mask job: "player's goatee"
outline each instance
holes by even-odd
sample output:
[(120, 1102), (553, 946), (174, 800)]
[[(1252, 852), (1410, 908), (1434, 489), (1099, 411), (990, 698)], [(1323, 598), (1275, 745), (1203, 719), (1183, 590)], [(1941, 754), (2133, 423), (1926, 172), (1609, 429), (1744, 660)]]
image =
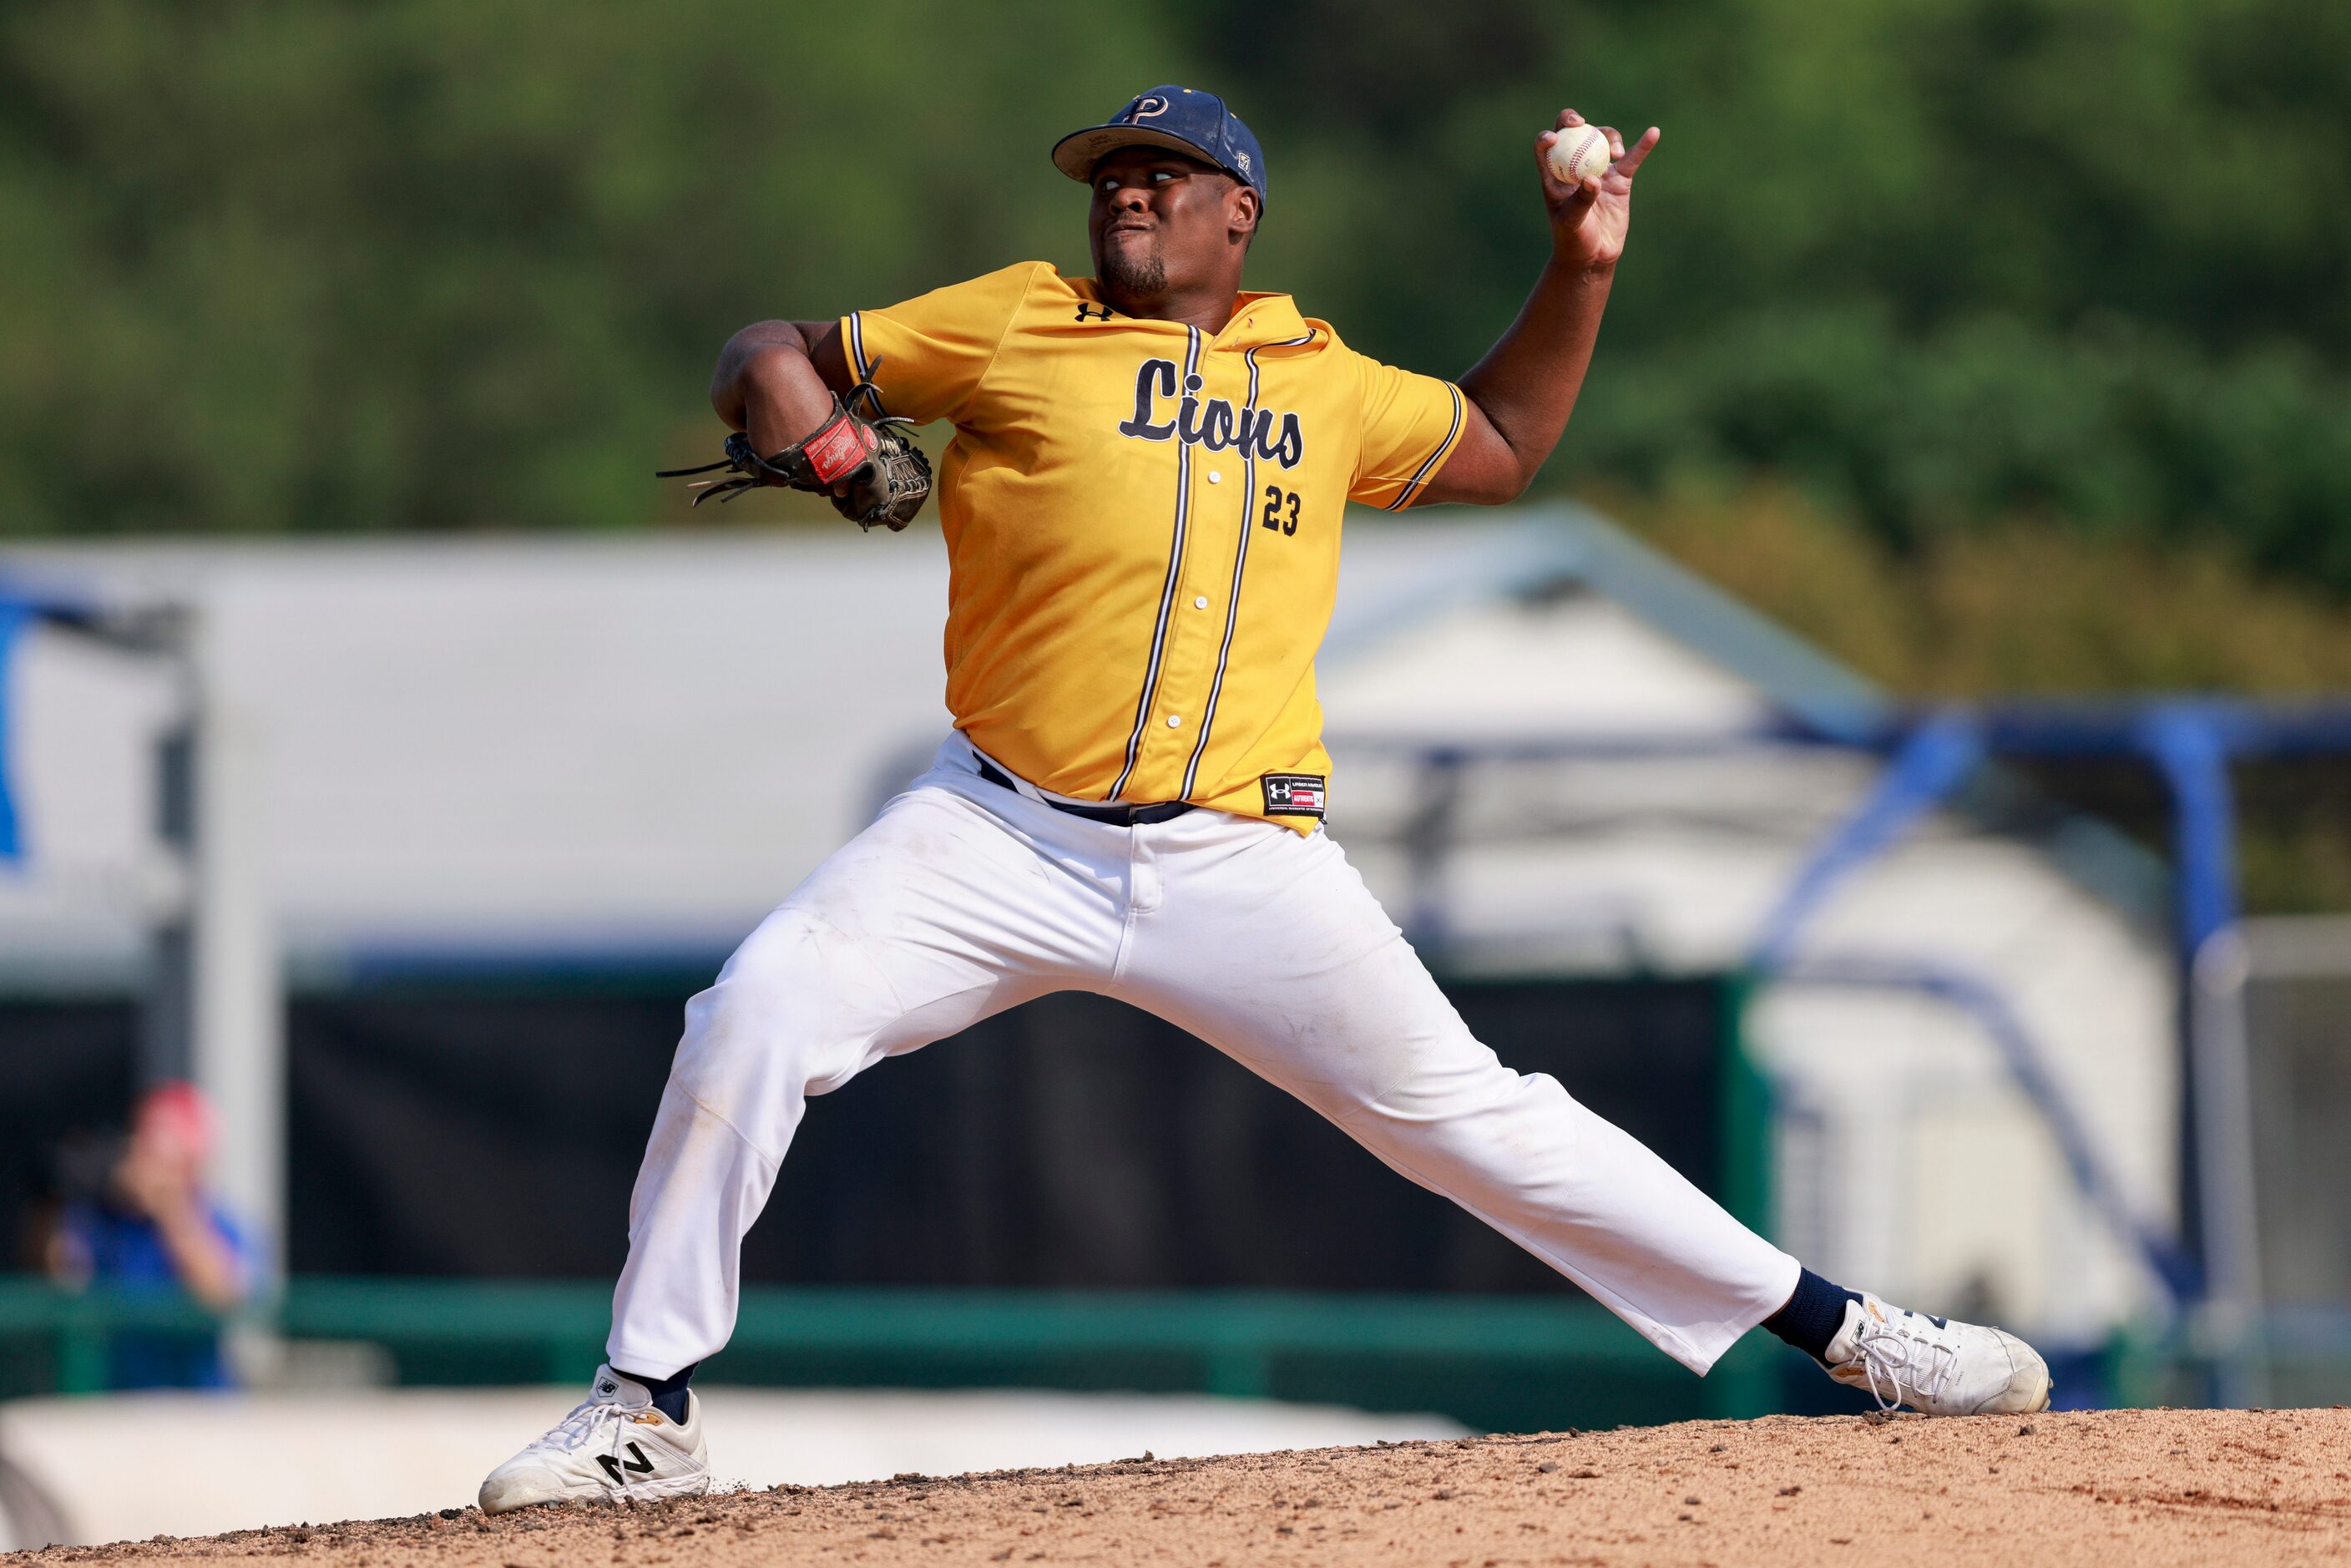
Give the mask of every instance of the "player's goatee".
[(1145, 255), (1134, 256), (1117, 251), (1107, 251), (1102, 258), (1102, 284), (1132, 296), (1153, 298), (1164, 294), (1166, 287), (1166, 269), (1164, 256), (1155, 247)]

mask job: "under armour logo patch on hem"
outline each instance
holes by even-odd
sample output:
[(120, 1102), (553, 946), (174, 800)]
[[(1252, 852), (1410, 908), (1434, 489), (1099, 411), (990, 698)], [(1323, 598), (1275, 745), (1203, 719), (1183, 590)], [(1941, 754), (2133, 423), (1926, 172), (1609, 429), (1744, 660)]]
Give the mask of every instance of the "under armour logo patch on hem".
[(1267, 816), (1291, 815), (1321, 818), (1324, 816), (1326, 780), (1324, 776), (1299, 774), (1265, 774), (1261, 778)]

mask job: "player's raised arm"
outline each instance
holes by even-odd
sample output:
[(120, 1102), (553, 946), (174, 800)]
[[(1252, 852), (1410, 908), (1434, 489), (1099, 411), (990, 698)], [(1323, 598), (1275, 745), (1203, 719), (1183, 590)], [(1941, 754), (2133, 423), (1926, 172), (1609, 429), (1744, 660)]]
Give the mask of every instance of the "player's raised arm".
[[(1492, 505), (1512, 501), (1524, 492), (1562, 434), (1587, 369), (1616, 265), (1625, 246), (1633, 177), (1662, 133), (1653, 126), (1629, 150), (1614, 128), (1597, 127), (1612, 157), (1607, 164), (1572, 183), (1562, 178), (1552, 157), (1555, 144), (1572, 148), (1587, 123), (1574, 110), (1562, 110), (1554, 129), (1538, 137), (1534, 151), (1554, 249), (1518, 318), (1487, 354), (1458, 383), (1468, 403), (1465, 429), (1455, 451), (1412, 505), (1456, 502)], [(1562, 157), (1571, 174), (1581, 168)]]

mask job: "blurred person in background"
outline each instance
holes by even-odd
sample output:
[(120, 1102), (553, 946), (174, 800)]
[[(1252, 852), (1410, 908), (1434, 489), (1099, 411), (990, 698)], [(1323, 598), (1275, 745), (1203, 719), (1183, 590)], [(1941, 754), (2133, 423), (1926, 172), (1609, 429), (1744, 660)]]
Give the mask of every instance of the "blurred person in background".
[[(192, 1084), (168, 1082), (146, 1092), (135, 1110), (128, 1136), (68, 1150), (64, 1201), (47, 1250), (50, 1275), (69, 1289), (179, 1291), (214, 1313), (227, 1314), (250, 1296), (256, 1274), (247, 1237), (228, 1212), (206, 1192), (204, 1176), (216, 1142), (216, 1123), (209, 1103)], [(228, 1386), (231, 1381), (216, 1333), (155, 1331), (117, 1334), (110, 1348), (109, 1382), (116, 1389)]]

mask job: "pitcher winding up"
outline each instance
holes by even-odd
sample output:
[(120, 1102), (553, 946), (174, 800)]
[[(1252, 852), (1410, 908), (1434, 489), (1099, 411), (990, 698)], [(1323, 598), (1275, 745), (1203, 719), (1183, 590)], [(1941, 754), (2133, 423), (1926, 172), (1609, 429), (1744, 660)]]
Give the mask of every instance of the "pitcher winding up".
[(1633, 186), (1660, 132), (1632, 142), (1568, 110), (1532, 148), (1552, 249), (1521, 311), (1478, 364), (1450, 382), (1368, 360), (1283, 294), (1243, 291), (1246, 256), (1270, 208), (1269, 168), (1255, 136), (1217, 96), (1164, 85), (1053, 147), (1054, 166), (1087, 188), (1092, 278), (1029, 261), (831, 322), (768, 320), (738, 331), (719, 354), (711, 402), (733, 432), (705, 497), (780, 484), (822, 493), (855, 522), (904, 528), (933, 483), (910, 426), (952, 423), (936, 482), (952, 577), (944, 649), (952, 731), (923, 774), (766, 917), (693, 1000), (634, 1190), (607, 1354), (585, 1403), (486, 1478), (482, 1508), (691, 1495), (711, 1481), (693, 1371), (727, 1343), (737, 1312), (739, 1242), (766, 1203), (808, 1103), (872, 1066), (1054, 990), (1091, 990), (1156, 1013), (1307, 1103), (1405, 1178), (1445, 1195), (1581, 1286), (1666, 1354), (1699, 1375), (1757, 1324), (1817, 1359), (1831, 1377), (1931, 1415), (2036, 1412), (2050, 1397), (2044, 1361), (2011, 1333), (1896, 1308), (1804, 1269), (1547, 1076), (1516, 1073), (1475, 1039), (1323, 827), (1333, 794), (1313, 664), (1334, 603), (1343, 507), (1508, 503), (1525, 491), (1568, 423), (1627, 237)]

